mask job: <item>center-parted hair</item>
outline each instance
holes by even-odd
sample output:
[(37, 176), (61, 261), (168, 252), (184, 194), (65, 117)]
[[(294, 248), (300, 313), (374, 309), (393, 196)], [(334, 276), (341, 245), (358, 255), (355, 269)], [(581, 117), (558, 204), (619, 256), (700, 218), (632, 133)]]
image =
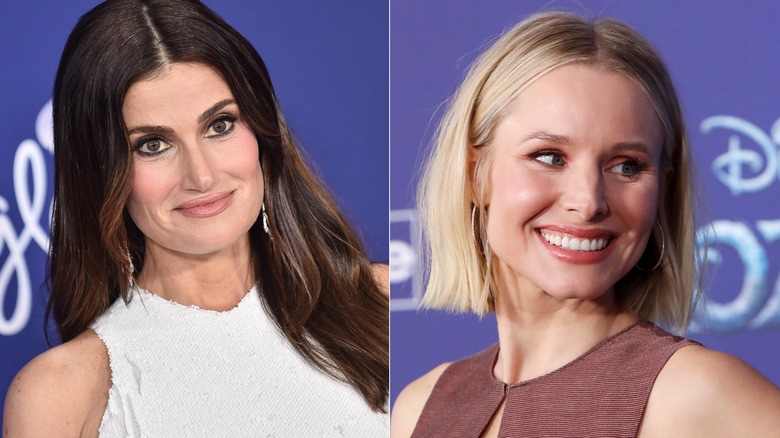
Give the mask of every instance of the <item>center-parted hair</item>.
[(128, 300), (129, 252), (136, 270), (142, 269), (145, 251), (144, 237), (125, 209), (133, 179), (133, 157), (122, 115), (124, 97), (131, 84), (150, 77), (174, 63), (197, 63), (214, 69), (223, 78), (235, 98), (243, 118), (258, 139), (265, 189), (264, 199), (271, 231), (266, 235), (259, 220), (249, 230), (256, 281), (266, 308), (290, 344), (307, 360), (322, 371), (353, 386), (375, 411), (385, 411), (389, 385), (388, 300), (376, 283), (361, 242), (325, 188), (305, 163), (282, 116), (266, 67), (253, 46), (221, 18), (197, 0), (115, 0), (100, 4), (81, 18), (68, 39), (62, 55), (54, 87), (55, 187), (49, 274), (51, 292), (46, 312), (54, 317), (62, 341), (68, 341), (82, 332), (116, 299)]
[(661, 155), (660, 192), (655, 226), (639, 264), (615, 284), (615, 296), (619, 307), (681, 332), (689, 324), (698, 288), (694, 248), (694, 202), (690, 153), (683, 116), (673, 83), (661, 57), (647, 41), (631, 27), (611, 19), (586, 20), (572, 13), (549, 12), (533, 15), (505, 33), (472, 64), (463, 82), (448, 103), (435, 136), (432, 150), (421, 181), (418, 200), (423, 232), (424, 277), (429, 278), (422, 306), (483, 314), (492, 310), (497, 291), (491, 274), (489, 245), (485, 236), (485, 189), (490, 168), (492, 135), (510, 102), (539, 77), (560, 66), (577, 63), (597, 66), (626, 76), (646, 95), (661, 122), (664, 138)]

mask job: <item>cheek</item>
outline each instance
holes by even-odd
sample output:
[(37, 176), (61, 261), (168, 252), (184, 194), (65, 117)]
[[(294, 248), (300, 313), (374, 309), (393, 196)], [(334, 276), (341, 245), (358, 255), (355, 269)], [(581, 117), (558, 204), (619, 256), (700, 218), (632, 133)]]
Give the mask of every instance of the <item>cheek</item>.
[(615, 208), (620, 208), (631, 221), (633, 223), (640, 227), (647, 224), (651, 227), (655, 220), (657, 206), (659, 193), (659, 186), (658, 181), (651, 177), (644, 183), (640, 183), (624, 188), (619, 186), (613, 191), (615, 199)]
[(526, 224), (545, 211), (551, 204), (554, 195), (549, 177), (531, 172), (525, 172), (497, 162), (493, 167), (489, 180), (491, 189), (489, 193), (487, 236), (491, 246), (499, 258), (508, 257), (527, 244), (528, 235), (523, 232)]
[(237, 177), (240, 176), (244, 179), (255, 181), (259, 178), (259, 183), (262, 183), (262, 171), (260, 167), (258, 142), (252, 133), (246, 129), (241, 129), (236, 133), (234, 153), (229, 154), (230, 165)]
[(642, 233), (648, 237), (652, 232), (656, 219), (656, 215), (657, 201), (655, 196), (649, 196), (644, 199), (635, 198), (633, 203), (627, 204), (628, 209), (633, 216), (630, 219)]
[(506, 210), (513, 210), (515, 215), (525, 216), (537, 214), (543, 208), (543, 204), (548, 203), (553, 194), (552, 188), (555, 181), (547, 175), (530, 172), (525, 172), (520, 169), (513, 169), (509, 166), (496, 163), (490, 173), (488, 193), (486, 197), (490, 210), (495, 213)]
[(609, 201), (609, 206), (614, 216), (620, 218), (626, 230), (634, 239), (636, 243), (631, 249), (637, 253), (635, 257), (639, 257), (644, 249), (647, 241), (652, 234), (655, 225), (658, 199), (658, 190), (657, 185), (649, 185), (645, 186), (636, 186), (631, 190), (615, 190)]
[(233, 178), (238, 181), (246, 188), (244, 201), (243, 214), (252, 220), (256, 219), (259, 215), (262, 203), (264, 199), (264, 182), (262, 169), (259, 160), (260, 155), (257, 140), (251, 132), (245, 129), (238, 131), (235, 138), (235, 142), (232, 148), (232, 152), (228, 158), (230, 161), (226, 163)]
[(127, 203), (127, 209), (131, 216), (135, 219), (143, 210), (147, 210), (164, 201), (175, 182), (172, 182), (172, 175), (165, 170), (141, 163), (142, 164), (136, 164), (133, 173), (132, 186)]

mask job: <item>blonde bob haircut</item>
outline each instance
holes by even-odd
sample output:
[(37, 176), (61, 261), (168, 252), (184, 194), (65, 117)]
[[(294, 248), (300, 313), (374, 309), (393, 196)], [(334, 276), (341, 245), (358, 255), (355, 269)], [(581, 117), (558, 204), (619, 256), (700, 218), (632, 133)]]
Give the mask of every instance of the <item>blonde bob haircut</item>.
[(610, 19), (598, 19), (591, 22), (571, 13), (551, 12), (533, 15), (504, 34), (473, 63), (460, 87), (448, 103), (435, 136), (432, 151), (424, 170), (418, 197), (423, 234), (423, 278), (429, 278), (421, 306), (482, 315), (492, 310), (497, 291), (491, 274), (490, 259), (491, 251), (485, 237), (485, 189), (491, 161), (491, 136), (509, 103), (539, 77), (560, 66), (576, 63), (598, 66), (625, 75), (648, 97), (663, 126), (665, 133), (661, 156), (659, 201), (652, 235), (637, 265), (615, 284), (615, 296), (619, 307), (681, 333), (689, 323), (698, 289), (694, 248), (694, 212), (690, 154), (681, 108), (671, 78), (660, 56), (642, 36), (629, 26)]

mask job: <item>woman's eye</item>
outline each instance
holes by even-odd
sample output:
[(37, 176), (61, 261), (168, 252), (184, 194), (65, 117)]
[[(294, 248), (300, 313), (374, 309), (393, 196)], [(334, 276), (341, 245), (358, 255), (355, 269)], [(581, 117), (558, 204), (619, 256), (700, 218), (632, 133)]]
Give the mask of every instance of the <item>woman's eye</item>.
[(165, 143), (162, 139), (158, 138), (149, 138), (147, 139), (141, 139), (136, 145), (134, 149), (138, 153), (143, 156), (150, 157), (158, 155), (162, 153), (166, 150)]
[(161, 141), (159, 139), (155, 139), (155, 140), (148, 141), (143, 144), (142, 147), (146, 149), (146, 152), (153, 152), (151, 153), (157, 152), (161, 149), (162, 145)]
[(632, 160), (628, 160), (611, 167), (611, 171), (622, 175), (629, 176), (633, 176), (637, 174), (642, 170), (641, 165), (639, 162)]
[(548, 165), (559, 167), (566, 165), (564, 158), (560, 154), (554, 153), (541, 153), (532, 157), (536, 160)]
[(216, 137), (224, 135), (230, 132), (233, 128), (235, 123), (235, 119), (231, 117), (222, 117), (212, 122), (206, 134), (206, 137)]

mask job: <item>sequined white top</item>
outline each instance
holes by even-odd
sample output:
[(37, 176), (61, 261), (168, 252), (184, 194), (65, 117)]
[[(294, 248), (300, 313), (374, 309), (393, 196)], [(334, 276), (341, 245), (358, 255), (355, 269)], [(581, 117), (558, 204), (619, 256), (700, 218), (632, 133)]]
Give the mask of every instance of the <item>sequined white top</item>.
[(129, 305), (118, 299), (91, 327), (105, 344), (109, 354), (112, 382), (107, 405), (100, 426), (100, 437), (389, 437), (389, 416), (372, 412), (353, 387), (328, 377), (305, 362), (279, 332), (263, 308), (258, 294), (254, 288), (231, 310), (222, 312), (212, 311), (169, 301), (136, 287)]

